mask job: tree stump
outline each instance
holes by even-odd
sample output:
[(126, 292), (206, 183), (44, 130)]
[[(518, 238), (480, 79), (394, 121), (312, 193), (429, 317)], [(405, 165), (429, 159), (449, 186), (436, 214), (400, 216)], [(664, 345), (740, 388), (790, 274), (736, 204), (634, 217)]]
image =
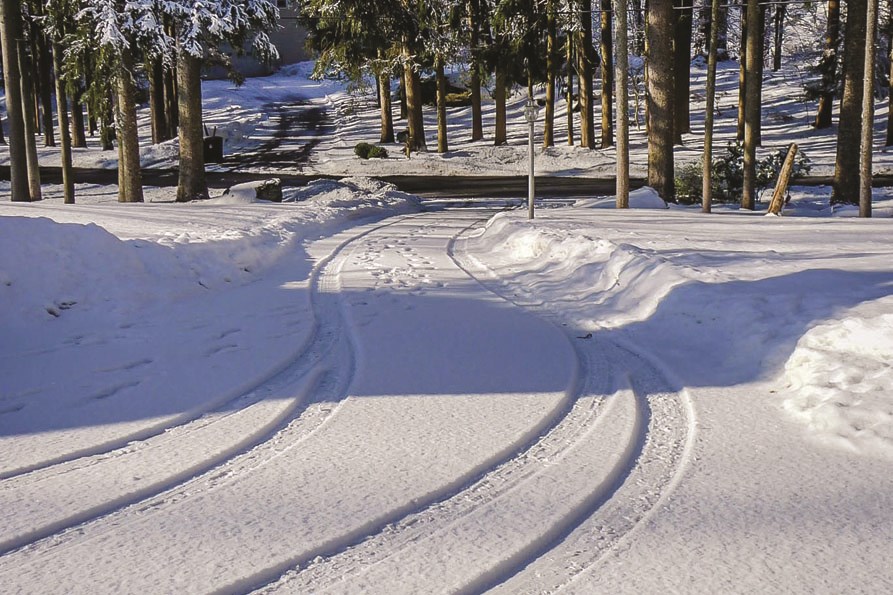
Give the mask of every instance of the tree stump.
[(798, 149), (797, 143), (792, 143), (789, 148), (787, 155), (780, 171), (768, 212), (769, 214), (776, 215), (780, 214), (785, 203), (784, 197), (787, 193), (787, 189), (792, 175), (794, 162)]

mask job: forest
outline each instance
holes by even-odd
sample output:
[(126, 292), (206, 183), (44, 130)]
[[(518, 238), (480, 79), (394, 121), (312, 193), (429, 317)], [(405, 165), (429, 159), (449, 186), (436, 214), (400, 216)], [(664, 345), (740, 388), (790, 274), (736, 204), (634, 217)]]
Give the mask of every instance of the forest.
[[(617, 146), (618, 208), (627, 205), (629, 169), (628, 135), (633, 101), (644, 104), (648, 159), (647, 182), (667, 201), (675, 200), (677, 173), (673, 149), (690, 130), (691, 59), (707, 62), (706, 109), (701, 178), (703, 209), (709, 212), (717, 176), (712, 135), (717, 60), (740, 59), (737, 123), (743, 161), (741, 208), (754, 209), (758, 170), (756, 149), (761, 143), (761, 97), (764, 68), (779, 69), (784, 59), (785, 36), (806, 22), (823, 33), (812, 40), (812, 69), (802, 91), (816, 104), (815, 129), (837, 127), (832, 203), (859, 204), (863, 216), (870, 216), (872, 127), (875, 100), (890, 95), (890, 9), (874, 0), (727, 3), (687, 0), (486, 0), (398, 0), (372, 3), (359, 0), (309, 0), (288, 3), (265, 0), (100, 0), (57, 0), (21, 2), (2, 0), (0, 16), (13, 201), (40, 199), (40, 184), (35, 145), (39, 133), (47, 145), (61, 144), (67, 194), (71, 185), (70, 147), (84, 146), (85, 132), (99, 134), (106, 149), (116, 146), (119, 154), (119, 201), (142, 201), (136, 111), (142, 95), (149, 106), (153, 144), (177, 137), (180, 143), (178, 201), (207, 197), (202, 150), (201, 78), (205, 66), (230, 66), (227, 48), (255, 54), (260, 61), (275, 61), (276, 52), (267, 35), (279, 26), (279, 7), (297, 8), (316, 62), (316, 77), (339, 77), (360, 84), (375, 80), (381, 116), (381, 143), (395, 141), (394, 100), (407, 123), (407, 151), (427, 150), (422, 112), (426, 93), (422, 80), (431, 77), (437, 110), (437, 152), (449, 152), (446, 106), (468, 103), (472, 109), (470, 140), (483, 139), (482, 89), (491, 94), (496, 110), (494, 144), (506, 143), (506, 98), (512, 87), (526, 87), (530, 100), (543, 89), (543, 147), (555, 145), (555, 105), (560, 99), (575, 107), (567, 112), (567, 142), (591, 149)], [(467, 74), (462, 87), (452, 87), (447, 72), (458, 64)], [(643, 64), (642, 92), (630, 73)], [(893, 129), (888, 123), (887, 144), (893, 142)]]

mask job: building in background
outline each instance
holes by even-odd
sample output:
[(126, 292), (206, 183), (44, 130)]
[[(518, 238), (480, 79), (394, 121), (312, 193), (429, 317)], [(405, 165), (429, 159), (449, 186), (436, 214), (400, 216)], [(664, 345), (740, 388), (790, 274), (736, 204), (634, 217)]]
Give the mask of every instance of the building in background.
[[(262, 64), (252, 56), (247, 55), (239, 56), (230, 49), (222, 48), (221, 52), (230, 57), (235, 70), (246, 77), (263, 76), (270, 74), (280, 67), (311, 59), (305, 48), (307, 33), (298, 21), (299, 8), (294, 7), (294, 2), (288, 2), (284, 0), (278, 0), (280, 15), (280, 28), (270, 34), (270, 38), (279, 53), (279, 59), (270, 66)], [(206, 77), (214, 79), (227, 77), (227, 69), (220, 65), (210, 65), (206, 70)]]

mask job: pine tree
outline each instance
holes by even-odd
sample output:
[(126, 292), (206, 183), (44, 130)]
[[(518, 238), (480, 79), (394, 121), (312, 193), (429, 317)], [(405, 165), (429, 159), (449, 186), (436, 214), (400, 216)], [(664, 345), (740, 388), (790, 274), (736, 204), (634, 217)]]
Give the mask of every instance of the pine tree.
[(648, 122), (648, 184), (655, 189), (664, 200), (673, 202), (675, 193), (673, 141), (674, 123), (673, 36), (675, 20), (672, 0), (651, 0), (647, 18), (647, 57), (646, 61), (648, 92), (647, 114)]
[(2, 39), (2, 52), (8, 127), (11, 182), (11, 201), (22, 202), (32, 201), (28, 181), (28, 172), (25, 139), (25, 128), (21, 86), (21, 73), (19, 67), (17, 40), (21, 38), (22, 24), (21, 6), (18, 0), (0, 0), (0, 39)]
[(859, 164), (862, 114), (862, 99), (864, 80), (864, 61), (866, 46), (874, 48), (874, 44), (866, 44), (865, 40), (867, 20), (867, 0), (848, 0), (844, 47), (843, 66), (844, 86), (840, 109), (835, 170), (831, 200), (833, 204), (847, 203), (858, 204), (860, 188), (859, 183)]

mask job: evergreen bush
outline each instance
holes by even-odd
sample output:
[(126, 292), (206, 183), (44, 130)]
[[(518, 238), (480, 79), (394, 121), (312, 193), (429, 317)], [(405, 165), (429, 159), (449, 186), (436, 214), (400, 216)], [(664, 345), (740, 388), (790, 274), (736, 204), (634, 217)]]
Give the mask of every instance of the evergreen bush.
[[(744, 155), (743, 146), (740, 141), (728, 144), (726, 152), (715, 158), (712, 164), (712, 195), (715, 202), (739, 203), (743, 190), (744, 174)], [(702, 168), (701, 164), (688, 164), (677, 170), (675, 181), (676, 197), (681, 204), (691, 204), (700, 203), (702, 199), (703, 183)], [(784, 148), (773, 152), (757, 162), (755, 184), (758, 195), (775, 183), (787, 153)], [(793, 177), (808, 174), (811, 169), (811, 162), (803, 152), (798, 152), (793, 169)]]
[(385, 158), (389, 157), (385, 148), (364, 142), (360, 142), (355, 147), (354, 151), (356, 155), (362, 159), (377, 158)]

